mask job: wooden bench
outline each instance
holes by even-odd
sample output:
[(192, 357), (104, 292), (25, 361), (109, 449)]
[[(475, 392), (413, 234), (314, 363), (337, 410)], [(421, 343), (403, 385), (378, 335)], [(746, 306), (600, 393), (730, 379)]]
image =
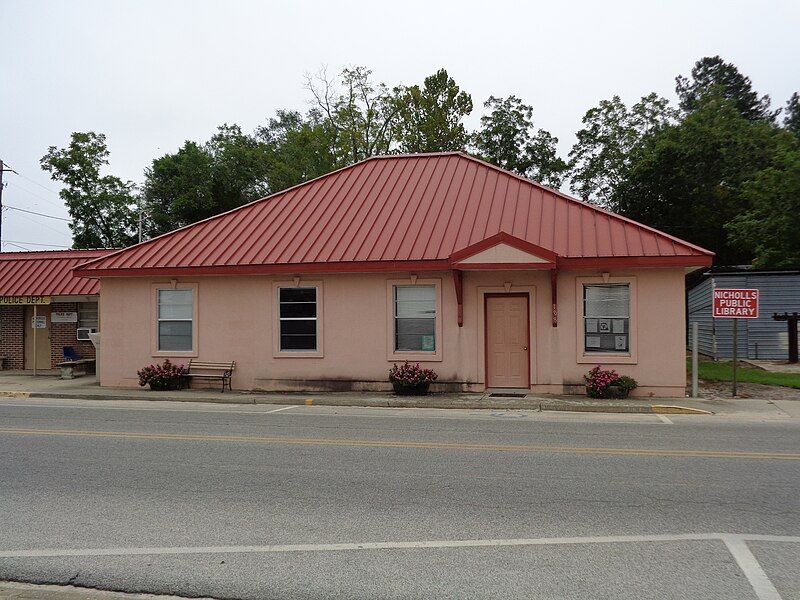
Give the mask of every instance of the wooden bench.
[(85, 375), (91, 372), (94, 373), (96, 360), (94, 359), (79, 359), (75, 360), (70, 360), (56, 364), (60, 370), (60, 379), (74, 379), (75, 377)]
[(187, 368), (187, 372), (185, 376), (188, 379), (218, 379), (222, 381), (222, 390), (223, 394), (226, 387), (231, 391), (231, 381), (232, 375), (235, 369), (235, 361), (221, 363), (215, 362), (201, 361), (190, 359)]

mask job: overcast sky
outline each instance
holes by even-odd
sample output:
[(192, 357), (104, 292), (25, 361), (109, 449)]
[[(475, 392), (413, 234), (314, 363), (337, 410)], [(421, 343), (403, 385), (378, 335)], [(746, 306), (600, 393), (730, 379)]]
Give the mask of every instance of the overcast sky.
[[(65, 146), (72, 131), (105, 132), (111, 153), (108, 172), (141, 184), (144, 168), (156, 157), (175, 150), (186, 140), (206, 140), (220, 123), (237, 123), (249, 132), (282, 108), (308, 109), (308, 94), (303, 88), (303, 76), (326, 64), (331, 72), (349, 65), (367, 65), (377, 79), (390, 85), (415, 83), (444, 66), (459, 85), (471, 94), (476, 107), (467, 124), (476, 126), (486, 97), (515, 94), (534, 107), (535, 123), (559, 138), (561, 154), (567, 155), (585, 110), (618, 93), (627, 104), (653, 90), (674, 100), (674, 76), (688, 73), (697, 58), (719, 54), (751, 78), (757, 91), (771, 95), (774, 106), (783, 106), (791, 93), (800, 89), (800, 2), (794, 0), (553, 1), (541, 2), (403, 0), (394, 2), (337, 0), (318, 2), (119, 0), (71, 1), (0, 0), (0, 158), (21, 174), (5, 174), (4, 204), (62, 217), (68, 215), (57, 194), (59, 188), (38, 165), (49, 145)], [(68, 247), (72, 240), (65, 222), (5, 210), (2, 238), (35, 249), (34, 243)], [(3, 243), (3, 251), (18, 249)]]

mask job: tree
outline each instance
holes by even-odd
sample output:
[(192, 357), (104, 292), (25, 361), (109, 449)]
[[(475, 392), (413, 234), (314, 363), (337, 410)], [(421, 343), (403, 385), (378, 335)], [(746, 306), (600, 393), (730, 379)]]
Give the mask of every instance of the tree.
[(435, 73), (425, 78), (422, 88), (417, 85), (396, 88), (394, 100), (397, 116), (395, 123), (395, 134), (401, 151), (408, 153), (464, 150), (469, 137), (462, 119), (471, 113), (473, 107), (471, 95), (461, 90), (445, 69), (440, 69)]
[(750, 122), (742, 116), (735, 102), (715, 96), (687, 116), (681, 123), (667, 125), (645, 138), (632, 154), (624, 177), (614, 189), (611, 204), (622, 214), (717, 252), (716, 264), (727, 265), (748, 263), (753, 257), (752, 250), (730, 239), (724, 225), (751, 208), (752, 196), (743, 193), (743, 184), (757, 172), (770, 167), (777, 152), (793, 136), (763, 121)]
[(676, 77), (676, 92), (679, 98), (680, 107), (687, 112), (697, 110), (703, 102), (703, 97), (712, 94), (717, 94), (733, 102), (737, 109), (744, 118), (751, 121), (774, 121), (779, 111), (770, 112), (770, 99), (768, 95), (761, 96), (753, 89), (751, 79), (742, 74), (734, 64), (725, 62), (720, 56), (703, 57), (695, 63), (689, 78), (680, 75)]
[(270, 119), (267, 125), (258, 129), (255, 136), (267, 146), (269, 192), (274, 193), (322, 175), (337, 168), (336, 158), (332, 150), (333, 144), (333, 136), (319, 112), (312, 109), (305, 120), (299, 112), (278, 110), (275, 118)]
[(779, 152), (773, 165), (757, 173), (743, 185), (743, 196), (750, 205), (750, 210), (736, 216), (725, 227), (733, 243), (743, 246), (754, 253), (754, 266), (775, 268), (796, 267), (800, 264), (800, 146), (795, 143), (793, 148), (787, 148)]
[(128, 246), (135, 241), (134, 232), (135, 213), (133, 208), (136, 201), (134, 183), (126, 182), (115, 176), (101, 174), (102, 168), (108, 164), (108, 152), (105, 135), (91, 132), (73, 132), (68, 146), (60, 149), (52, 145), (40, 162), (42, 168), (51, 174), (53, 180), (61, 182), (65, 187), (59, 192), (67, 207), (72, 221), (69, 225), (73, 235), (73, 246), (78, 249), (95, 248), (116, 248)]
[(787, 102), (787, 105), (785, 110), (784, 127), (791, 132), (800, 138), (800, 95), (796, 91)]
[(244, 134), (237, 125), (222, 125), (209, 141), (203, 144), (187, 141), (175, 154), (168, 154), (156, 159), (146, 171), (143, 192), (144, 203), (149, 217), (147, 231), (149, 235), (157, 235), (237, 207), (268, 194), (269, 153), (266, 144), (252, 136)]
[(474, 151), (483, 159), (503, 168), (536, 180), (555, 188), (560, 187), (567, 169), (567, 163), (557, 156), (556, 147), (558, 140), (545, 130), (540, 129), (536, 131), (532, 120), (533, 108), (512, 95), (504, 99), (490, 96), (483, 106), (490, 111), (481, 117), (481, 127), (473, 136)]
[(618, 96), (600, 102), (598, 106), (587, 111), (582, 120), (583, 128), (576, 133), (577, 141), (570, 150), (571, 190), (587, 201), (613, 208), (612, 198), (618, 185), (626, 177), (631, 153), (644, 137), (657, 131), (673, 121), (676, 115), (667, 100), (651, 93), (628, 109)]
[[(307, 76), (306, 85), (330, 135), (330, 152), (335, 158), (335, 165), (342, 166), (359, 161), (374, 155), (386, 154), (392, 145), (394, 126), (398, 108), (392, 95), (384, 84), (375, 84), (372, 80), (372, 71), (365, 67), (343, 68), (340, 84), (329, 77), (323, 68), (316, 76)], [(344, 92), (339, 92), (339, 84), (344, 88)]]

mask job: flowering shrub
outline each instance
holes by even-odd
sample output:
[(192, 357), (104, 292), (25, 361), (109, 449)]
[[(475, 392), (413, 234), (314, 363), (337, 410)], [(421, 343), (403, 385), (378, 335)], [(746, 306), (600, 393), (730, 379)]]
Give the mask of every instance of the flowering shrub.
[(150, 385), (151, 389), (158, 390), (162, 390), (179, 389), (182, 385), (184, 377), (188, 371), (184, 365), (175, 365), (166, 358), (163, 364), (153, 364), (144, 367), (137, 372), (140, 386)]
[(592, 398), (625, 398), (631, 391), (637, 387), (637, 382), (631, 377), (618, 375), (615, 370), (604, 370), (598, 365), (591, 370), (583, 377), (586, 385), (587, 395)]
[(627, 397), (630, 392), (638, 386), (636, 380), (628, 376), (620, 376), (617, 381), (612, 385), (619, 390), (619, 397), (623, 398)]
[(389, 372), (389, 379), (392, 384), (396, 386), (412, 388), (428, 385), (437, 379), (437, 374), (431, 369), (425, 369), (420, 367), (419, 363), (411, 364), (407, 361), (401, 365), (395, 363)]

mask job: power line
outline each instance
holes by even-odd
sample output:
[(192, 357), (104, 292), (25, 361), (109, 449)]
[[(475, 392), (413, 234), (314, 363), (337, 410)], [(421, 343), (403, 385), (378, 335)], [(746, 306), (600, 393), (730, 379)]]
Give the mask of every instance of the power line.
[(55, 216), (28, 210), (5, 204), (4, 208), (18, 211), (43, 217), (63, 221), (68, 222), (72, 222), (71, 219)]
[(45, 190), (58, 196), (60, 196), (60, 193), (50, 188), (49, 188), (26, 176), (15, 172), (15, 174), (24, 179), (32, 183)]
[(45, 223), (36, 221), (30, 217), (25, 214), (19, 214), (19, 218), (20, 217), (38, 225), (38, 226), (43, 227), (60, 235), (64, 235), (64, 230), (59, 230)]
[(18, 189), (23, 191), (28, 194), (38, 199), (48, 203), (52, 205), (61, 207), (65, 204), (63, 202), (57, 202), (48, 198), (46, 198), (38, 194), (31, 191), (18, 183), (14, 183), (14, 189)]
[(16, 245), (23, 244), (32, 246), (36, 246), (58, 248), (69, 249), (71, 246), (59, 245), (47, 244), (24, 241), (17, 241), (7, 240), (2, 242), (2, 244), (11, 244)]
[(25, 247), (21, 245), (11, 242), (5, 241), (7, 242), (2, 242), (2, 245), (11, 246), (18, 248), (24, 251), (30, 251), (30, 248)]
[(3, 161), (0, 158), (0, 243), (2, 240), (2, 195), (4, 186), (3, 179), (3, 173), (7, 171), (17, 173), (9, 167), (7, 168)]

